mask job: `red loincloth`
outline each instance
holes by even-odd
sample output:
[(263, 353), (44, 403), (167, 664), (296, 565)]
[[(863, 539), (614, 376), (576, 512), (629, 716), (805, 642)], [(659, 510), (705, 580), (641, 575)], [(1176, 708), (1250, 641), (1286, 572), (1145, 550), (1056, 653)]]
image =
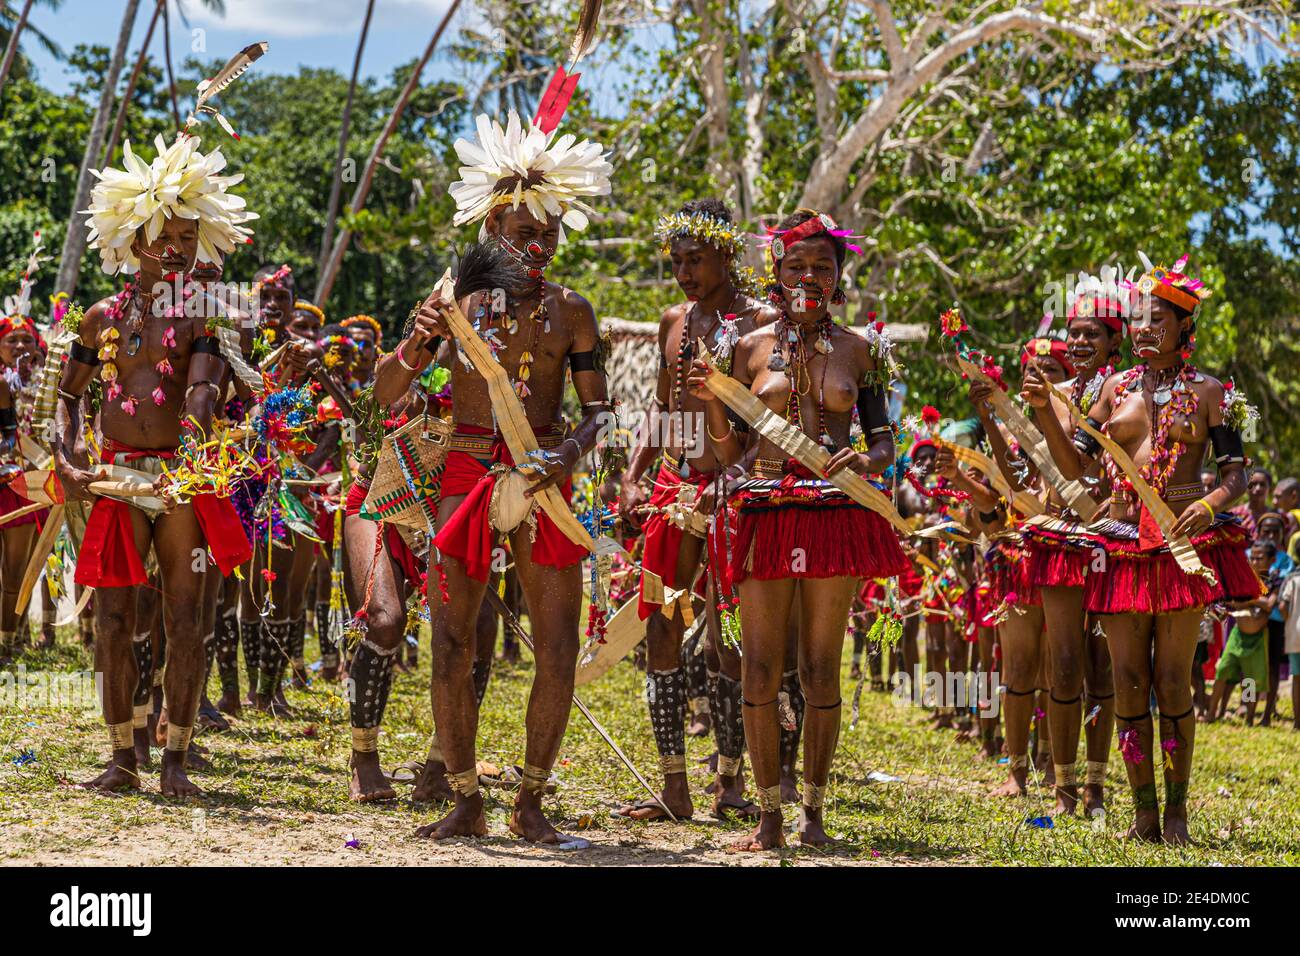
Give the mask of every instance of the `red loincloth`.
[[(435, 537), (434, 542), (440, 552), (461, 562), (468, 576), (477, 581), (486, 582), (491, 566), (494, 531), (489, 520), (489, 508), (496, 478), (480, 460), (465, 452), (453, 450), (448, 453), (441, 481), (441, 495), (443, 499), (462, 495), (466, 496)], [(581, 561), (588, 553), (585, 547), (571, 541), (540, 507), (535, 510), (536, 534), (532, 540), (531, 559), (534, 564), (559, 568), (567, 568)], [(499, 435), (492, 444), (491, 461), (514, 467), (514, 461)], [(494, 434), (490, 430), (473, 426), (457, 425), (456, 433), (483, 436)], [(567, 478), (559, 490), (567, 504), (571, 495), (571, 480)]]
[[(655, 511), (642, 522), (644, 537), (642, 568), (658, 575), (666, 588), (676, 588), (676, 569), (681, 543), (686, 532), (674, 524), (666, 514)], [(654, 482), (654, 490), (649, 503), (659, 510), (675, 503), (679, 498), (683, 481), (678, 467), (665, 460), (661, 465)], [(643, 576), (640, 587), (638, 609), (639, 618), (645, 621), (662, 606), (645, 601), (644, 593), (645, 582)], [(716, 477), (715, 473), (694, 473), (689, 483), (696, 488), (697, 497)], [(714, 534), (707, 537), (710, 548), (710, 560), (714, 559)], [(717, 566), (725, 566), (725, 554)], [(720, 541), (715, 547), (724, 547)]]
[[(17, 494), (9, 485), (2, 485), (0, 489), (0, 517), (9, 514), (33, 503)], [(9, 528), (36, 523), (38, 527), (43, 526), (50, 509), (44, 508), (24, 515), (0, 525), (0, 529)]]
[[(99, 497), (91, 508), (76, 565), (74, 580), (79, 584), (92, 587), (123, 587), (144, 585), (147, 580), (142, 558), (136, 547), (129, 510), (131, 505), (115, 499)], [(250, 560), (254, 552), (230, 498), (201, 493), (190, 501), (207, 547), (223, 576), (228, 575), (238, 566)], [(169, 460), (175, 456), (175, 449), (136, 449), (107, 438), (101, 453), (101, 462), (110, 463), (121, 453), (128, 462), (146, 458)]]

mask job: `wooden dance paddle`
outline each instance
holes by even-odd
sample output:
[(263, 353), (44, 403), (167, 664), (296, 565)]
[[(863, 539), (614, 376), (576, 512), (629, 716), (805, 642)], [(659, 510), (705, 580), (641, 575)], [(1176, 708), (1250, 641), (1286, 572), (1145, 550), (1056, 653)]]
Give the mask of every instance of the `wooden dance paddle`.
[[(62, 505), (66, 501), (62, 485), (54, 471), (34, 470), (23, 473), (15, 478), (10, 485), (19, 496), (42, 505)], [(99, 495), (121, 497), (144, 497), (157, 496), (152, 481), (141, 478), (124, 476), (92, 481), (88, 487), (91, 492)]]
[(34, 547), (20, 587), (14, 612), (20, 617), (25, 611), (48, 558), (54, 547), (63, 524), (64, 505), (60, 503), (51, 507), (45, 523)]
[[(708, 384), (710, 390), (765, 438), (793, 457), (815, 474), (823, 475), (831, 454), (789, 422), (775, 413), (747, 388), (719, 369), (704, 341), (700, 339), (697, 344), (697, 353), (710, 369)], [(900, 515), (889, 498), (852, 470), (846, 468), (825, 479), (857, 503), (883, 517), (903, 536), (910, 536), (914, 530)]]
[(995, 490), (1017, 510), (1029, 517), (1044, 513), (1043, 504), (1032, 494), (1022, 489), (1013, 490), (1007, 478), (993, 459), (976, 450), (939, 438), (935, 438), (936, 443), (952, 452), (957, 461), (978, 470), (986, 476)]
[[(540, 447), (528, 422), (523, 405), (510, 383), (507, 373), (492, 355), (487, 345), (474, 330), (463, 314), (454, 296), (454, 282), (449, 268), (435, 288), (449, 305), (449, 323), (451, 332), (487, 385), (492, 406), (499, 428), (517, 468), (529, 461), (530, 453), (539, 451)], [(533, 498), (569, 540), (591, 552), (595, 550), (595, 542), (564, 500), (556, 486), (549, 486)]]
[(1079, 515), (1084, 522), (1091, 522), (1098, 512), (1098, 505), (1081, 482), (1064, 478), (1053, 459), (1041, 432), (998, 385), (976, 365), (958, 355), (956, 361), (960, 371), (973, 380), (989, 385), (992, 391), (989, 401), (1003, 422), (1052, 488), (1064, 499), (1069, 508)]
[(1166, 503), (1142, 476), (1137, 465), (1123, 448), (1101, 430), (1094, 427), (1057, 387), (1047, 382), (1053, 397), (1060, 400), (1065, 406), (1072, 420), (1097, 442), (1114, 460), (1129, 480), (1135, 492), (1156, 523), (1178, 564), (1186, 573), (1199, 575), (1212, 585), (1217, 579), (1213, 570), (1203, 565), (1187, 536), (1175, 536), (1172, 529), (1178, 520)]
[[(579, 654), (575, 674), (575, 687), (579, 687), (601, 678), (623, 659), (645, 638), (648, 621), (640, 620), (638, 611), (639, 601), (634, 595), (608, 621), (604, 643), (595, 643), (591, 649)], [(689, 612), (690, 598), (689, 589), (667, 591), (665, 602), (660, 612), (668, 616), (672, 613), (675, 605), (684, 602), (685, 610)]]

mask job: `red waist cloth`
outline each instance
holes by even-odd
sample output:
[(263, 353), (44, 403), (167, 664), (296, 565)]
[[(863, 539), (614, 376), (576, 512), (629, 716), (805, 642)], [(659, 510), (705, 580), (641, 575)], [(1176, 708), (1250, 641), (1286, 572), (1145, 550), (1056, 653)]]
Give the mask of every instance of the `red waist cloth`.
[[(461, 562), (468, 576), (477, 581), (486, 582), (490, 568), (494, 530), (489, 522), (489, 508), (496, 478), (481, 461), (467, 453), (453, 450), (448, 453), (441, 479), (441, 496), (443, 500), (462, 495), (466, 496), (435, 537), (434, 542), (440, 552)], [(562, 568), (574, 565), (588, 554), (586, 548), (570, 540), (539, 507), (535, 512), (537, 528), (531, 549), (531, 559), (534, 564)], [(514, 465), (513, 458), (498, 435), (492, 447), (491, 461)], [(475, 426), (457, 425), (456, 430), (460, 434), (491, 435), (491, 430)], [(571, 494), (571, 481), (567, 478), (559, 490), (567, 504)]]
[[(101, 497), (96, 499), (89, 515), (75, 570), (75, 583), (92, 587), (118, 587), (137, 586), (147, 583), (143, 560), (136, 547), (128, 503), (114, 499)], [(223, 576), (252, 558), (252, 548), (230, 498), (207, 494), (194, 496), (190, 502), (206, 543)], [(118, 454), (125, 453), (127, 462), (146, 458), (169, 460), (175, 456), (174, 449), (139, 450), (107, 438), (100, 455), (103, 463), (111, 463)]]
[[(658, 575), (666, 588), (675, 588), (676, 567), (681, 544), (685, 531), (677, 526), (663, 513), (655, 510), (643, 522), (644, 543), (641, 567)], [(675, 503), (679, 498), (683, 481), (679, 469), (663, 461), (654, 482), (654, 488), (649, 504), (658, 510)], [(644, 576), (641, 582), (638, 609), (639, 619), (645, 620), (662, 606), (644, 600)], [(695, 486), (697, 497), (716, 476), (708, 473), (694, 475), (688, 484)]]
[[(387, 522), (383, 522), (384, 543), (391, 557), (410, 585), (419, 586), (423, 572), (420, 561), (402, 537), (397, 527)], [(345, 498), (344, 507), (345, 517), (358, 516), (362, 505), (369, 491), (369, 482), (357, 480), (352, 483)], [(332, 520), (330, 530), (332, 540)]]
[[(0, 516), (7, 515), (34, 503), (21, 497), (8, 485), (2, 485), (0, 489)], [(29, 524), (36, 523), (39, 527), (43, 525), (48, 513), (48, 507), (21, 516), (4, 523), (0, 528), (9, 528)]]

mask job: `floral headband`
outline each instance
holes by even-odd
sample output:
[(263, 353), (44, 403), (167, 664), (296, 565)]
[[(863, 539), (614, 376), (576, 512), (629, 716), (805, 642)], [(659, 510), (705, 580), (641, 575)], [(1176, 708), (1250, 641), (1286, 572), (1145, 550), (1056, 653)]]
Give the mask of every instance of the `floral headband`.
[(656, 237), (661, 244), (663, 253), (669, 252), (672, 241), (688, 237), (713, 246), (721, 251), (730, 259), (736, 259), (743, 253), (746, 245), (745, 233), (739, 230), (731, 223), (703, 212), (687, 213), (678, 212), (660, 218), (656, 230)]
[(326, 319), (322, 310), (313, 304), (305, 301), (296, 301), (293, 307), (294, 311), (304, 311), (316, 316), (322, 325), (326, 324)]
[(1020, 364), (1022, 369), (1026, 366), (1032, 356), (1053, 358), (1059, 362), (1069, 375), (1074, 376), (1075, 368), (1068, 358), (1068, 350), (1066, 342), (1061, 340), (1040, 337), (1029, 340), (1021, 351)]
[(377, 344), (382, 340), (383, 334), (381, 325), (374, 317), (364, 314), (358, 314), (345, 319), (340, 323), (344, 328), (357, 327), (365, 327), (370, 329), (374, 332)]
[(287, 263), (278, 268), (275, 272), (254, 283), (254, 291), (257, 292), (267, 287), (280, 287), (284, 285), (286, 279), (292, 277), (292, 269)]
[(1199, 280), (1187, 276), (1182, 271), (1186, 266), (1189, 257), (1185, 254), (1171, 268), (1161, 265), (1153, 265), (1144, 253), (1138, 252), (1145, 272), (1134, 284), (1136, 292), (1143, 295), (1155, 295), (1190, 313), (1194, 313), (1203, 301), (1213, 292)]
[(342, 365), (347, 359), (346, 353), (355, 353), (356, 343), (348, 336), (335, 333), (325, 337), (318, 342), (324, 351), (322, 362), (326, 369), (332, 370)]

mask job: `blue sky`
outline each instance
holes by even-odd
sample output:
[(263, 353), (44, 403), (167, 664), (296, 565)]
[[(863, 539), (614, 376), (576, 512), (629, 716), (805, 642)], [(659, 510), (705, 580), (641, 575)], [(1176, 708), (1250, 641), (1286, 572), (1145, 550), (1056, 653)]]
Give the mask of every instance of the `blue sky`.
[[(293, 73), (302, 65), (333, 67), (345, 75), (350, 73), (365, 4), (363, 0), (225, 0), (227, 11), (224, 19), (205, 12), (199, 0), (183, 0), (190, 23), (189, 29), (179, 20), (172, 0), (172, 54), (178, 63), (191, 53), (191, 30), (202, 30), (207, 49), (204, 58), (223, 59), (256, 39), (270, 42), (269, 55), (256, 67), (259, 71)], [(385, 78), (394, 67), (419, 56), (445, 10), (449, 0), (378, 0), (362, 64), (364, 76)], [(57, 13), (38, 5), (32, 9), (31, 22), (68, 51), (80, 43), (114, 46), (125, 6), (124, 0), (65, 0)], [(64, 66), (34, 43), (23, 47), (38, 69), (42, 83), (60, 92), (69, 90), (72, 80)], [(147, 29), (153, 6), (152, 0), (141, 0), (130, 50), (137, 51)], [(424, 75), (435, 80), (448, 66), (436, 58)], [(156, 31), (151, 49), (161, 58), (162, 25)], [(474, 16), (464, 4), (452, 26)]]

